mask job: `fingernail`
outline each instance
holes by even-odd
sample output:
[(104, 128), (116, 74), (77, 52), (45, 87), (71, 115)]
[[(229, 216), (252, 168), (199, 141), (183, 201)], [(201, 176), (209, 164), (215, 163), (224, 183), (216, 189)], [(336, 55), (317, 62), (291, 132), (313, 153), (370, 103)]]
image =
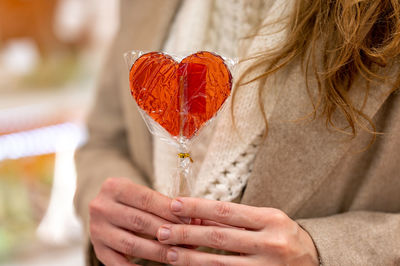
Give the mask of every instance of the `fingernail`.
[(185, 217), (179, 217), (180, 220), (185, 224), (190, 224), (191, 222), (191, 218)]
[(170, 236), (170, 230), (168, 229), (169, 228), (161, 227), (158, 232), (158, 239), (161, 240), (167, 240)]
[(176, 251), (172, 249), (170, 249), (169, 251), (168, 249), (167, 256), (167, 260), (170, 262), (174, 262), (178, 260), (178, 255)]
[(176, 200), (172, 200), (171, 205), (172, 212), (173, 211), (178, 212), (182, 210), (182, 203), (180, 201)]

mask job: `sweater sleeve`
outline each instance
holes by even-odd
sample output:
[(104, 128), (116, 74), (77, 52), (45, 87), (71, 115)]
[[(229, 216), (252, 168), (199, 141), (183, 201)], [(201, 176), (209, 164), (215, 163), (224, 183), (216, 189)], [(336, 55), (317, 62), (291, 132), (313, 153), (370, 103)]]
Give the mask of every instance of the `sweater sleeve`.
[(75, 156), (77, 175), (77, 186), (74, 199), (75, 209), (81, 220), (84, 230), (86, 265), (102, 265), (95, 255), (90, 239), (89, 232), (89, 213), (88, 206), (91, 200), (95, 198), (105, 180), (110, 177), (123, 177), (130, 178), (133, 182), (143, 185), (148, 185), (148, 180), (139, 173), (129, 156), (125, 124), (121, 108), (121, 104), (119, 95), (120, 91), (119, 76), (117, 64), (122, 64), (118, 60), (122, 61), (122, 54), (120, 37), (118, 37), (113, 45), (100, 77), (98, 89), (95, 104), (88, 119), (89, 140), (85, 145), (78, 150)]
[(83, 224), (86, 242), (86, 265), (101, 265), (94, 253), (89, 238), (89, 217), (88, 206), (90, 202), (98, 193), (103, 182), (109, 177), (123, 177), (130, 178), (134, 183), (150, 186), (149, 181), (136, 166), (129, 154), (126, 121), (122, 107), (122, 88), (127, 89), (128, 80), (122, 82), (121, 77), (122, 68), (128, 73), (123, 57), (123, 53), (130, 49), (145, 50), (159, 50), (167, 33), (172, 20), (180, 2), (176, 0), (165, 1), (161, 0), (122, 0), (120, 4), (120, 28), (119, 33), (111, 49), (107, 60), (101, 73), (94, 107), (88, 119), (89, 138), (88, 143), (78, 150), (76, 154), (77, 186), (74, 201), (75, 209)]
[(339, 265), (343, 266), (358, 265), (400, 265), (400, 214), (394, 213), (389, 213), (362, 211), (352, 211), (327, 217), (296, 220), (311, 236), (318, 250), (322, 265)]
[(87, 143), (76, 152), (77, 187), (74, 200), (75, 208), (83, 223), (85, 233), (88, 234), (88, 224), (89, 220), (88, 207), (89, 202), (97, 195), (103, 182), (109, 177), (125, 177), (130, 178), (136, 183), (143, 185), (147, 185), (147, 180), (135, 169), (134, 164), (130, 159), (128, 153), (128, 146), (120, 100), (122, 98), (117, 95), (120, 91), (119, 77), (116, 66), (119, 62), (114, 62), (117, 60), (122, 60), (122, 53), (118, 47), (118, 38), (117, 38), (103, 70), (99, 84), (95, 105), (88, 119), (89, 139)]

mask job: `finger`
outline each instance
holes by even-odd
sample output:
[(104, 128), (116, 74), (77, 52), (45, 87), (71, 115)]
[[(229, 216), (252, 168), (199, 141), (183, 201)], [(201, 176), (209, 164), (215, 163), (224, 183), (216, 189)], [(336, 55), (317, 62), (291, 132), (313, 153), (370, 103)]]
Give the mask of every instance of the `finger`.
[(262, 245), (256, 245), (255, 239), (257, 239), (257, 233), (253, 231), (240, 230), (229, 228), (214, 226), (183, 225), (175, 225), (169, 224), (167, 225), (163, 225), (158, 231), (157, 237), (160, 242), (164, 244), (179, 245), (183, 244), (188, 245), (204, 246), (216, 249), (229, 251), (248, 254), (255, 254), (260, 251), (259, 248)]
[(170, 222), (157, 216), (122, 204), (115, 203), (109, 208), (107, 208), (107, 212), (106, 216), (110, 223), (122, 228), (127, 229), (130, 231), (155, 237), (158, 229), (162, 225)]
[(188, 224), (195, 225), (201, 225), (202, 224), (202, 220), (200, 219), (191, 219), (190, 223)]
[(209, 220), (204, 220), (196, 218), (193, 218), (189, 224), (194, 225), (214, 226), (226, 227), (230, 228), (234, 228), (238, 229), (245, 230), (244, 228), (238, 227), (233, 226), (220, 223)]
[(259, 230), (263, 228), (265, 224), (259, 221), (265, 220), (266, 216), (275, 209), (269, 208), (261, 208), (227, 202), (185, 197), (186, 198), (178, 198), (172, 201), (170, 206), (171, 210), (175, 215), (185, 217), (197, 218), (214, 221), (220, 223), (233, 226)]
[(130, 263), (127, 258), (123, 255), (117, 252), (106, 246), (99, 244), (101, 245), (96, 245), (96, 247), (94, 247), (97, 258), (104, 264), (108, 266), (115, 266), (119, 265), (124, 266), (129, 266), (136, 265), (131, 263)]
[(241, 230), (245, 230), (245, 228), (233, 226), (220, 223), (209, 220), (202, 220), (200, 219), (201, 222), (200, 225), (209, 226), (216, 226), (229, 228), (233, 228)]
[(181, 220), (170, 211), (169, 206), (172, 200), (166, 196), (147, 187), (136, 184), (131, 181), (127, 179), (117, 178), (110, 178), (105, 182), (104, 187), (105, 190), (113, 195), (116, 200), (121, 203), (129, 206), (143, 210), (143, 211), (152, 213), (160, 217), (172, 222), (177, 223), (186, 222)]
[(109, 225), (109, 228), (107, 228), (107, 234), (96, 235), (102, 243), (111, 248), (123, 254), (139, 258), (165, 263), (167, 262), (166, 257), (166, 253), (169, 246), (161, 244), (158, 241), (142, 238), (135, 235), (119, 228)]
[(189, 265), (194, 266), (222, 265), (227, 266), (241, 266), (254, 265), (250, 258), (243, 256), (223, 255), (219, 255), (207, 253), (200, 252), (196, 250), (192, 250), (183, 248), (174, 247), (169, 249), (167, 254), (168, 262), (173, 265), (180, 265), (185, 266)]

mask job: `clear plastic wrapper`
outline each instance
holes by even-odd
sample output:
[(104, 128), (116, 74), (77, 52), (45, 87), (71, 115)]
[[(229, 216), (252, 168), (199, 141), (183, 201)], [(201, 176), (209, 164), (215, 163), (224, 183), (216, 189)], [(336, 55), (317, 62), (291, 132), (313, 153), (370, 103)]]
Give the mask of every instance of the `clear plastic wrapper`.
[(151, 133), (177, 148), (177, 168), (176, 175), (171, 178), (173, 184), (168, 196), (190, 196), (194, 182), (191, 172), (192, 159), (190, 155), (190, 145), (195, 137), (201, 133), (201, 129), (208, 125), (219, 112), (231, 93), (232, 87), (232, 77), (231, 72), (237, 61), (223, 57), (211, 52), (204, 51), (183, 55), (171, 55), (159, 52), (130, 51), (124, 55), (129, 68), (129, 82), (132, 95)]

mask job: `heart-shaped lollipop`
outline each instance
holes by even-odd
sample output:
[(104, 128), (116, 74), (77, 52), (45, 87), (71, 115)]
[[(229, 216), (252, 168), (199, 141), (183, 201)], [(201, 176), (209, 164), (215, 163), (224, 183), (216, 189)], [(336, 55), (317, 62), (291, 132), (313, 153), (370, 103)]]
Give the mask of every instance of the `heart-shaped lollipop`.
[(171, 56), (161, 53), (155, 52), (148, 53), (139, 57), (132, 66), (130, 72), (130, 86), (132, 95), (141, 109), (145, 111), (149, 116), (157, 122), (174, 137), (180, 136), (189, 139), (194, 136), (203, 125), (215, 115), (230, 94), (232, 85), (232, 80), (231, 73), (221, 57), (210, 52), (202, 51), (191, 55), (185, 58), (179, 63), (174, 60)]

